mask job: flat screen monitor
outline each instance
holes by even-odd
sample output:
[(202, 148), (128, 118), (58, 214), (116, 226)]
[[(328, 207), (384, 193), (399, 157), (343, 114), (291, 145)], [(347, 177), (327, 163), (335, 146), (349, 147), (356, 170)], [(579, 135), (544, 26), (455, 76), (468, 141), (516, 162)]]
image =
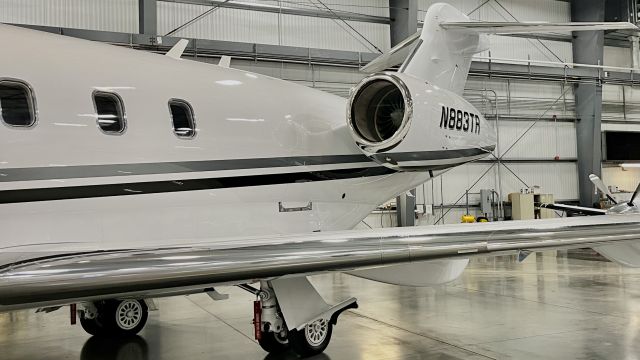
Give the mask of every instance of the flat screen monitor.
[(640, 161), (640, 132), (605, 131), (607, 132), (603, 132), (602, 142), (603, 160), (608, 161)]

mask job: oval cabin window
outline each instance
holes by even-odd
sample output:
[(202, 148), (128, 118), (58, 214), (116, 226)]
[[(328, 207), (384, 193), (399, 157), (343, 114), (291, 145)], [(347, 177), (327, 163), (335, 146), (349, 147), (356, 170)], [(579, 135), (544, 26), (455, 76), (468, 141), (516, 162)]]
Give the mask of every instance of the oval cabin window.
[(126, 120), (124, 106), (121, 98), (117, 95), (113, 93), (101, 92), (94, 92), (93, 96), (97, 117), (97, 122), (100, 129), (107, 134), (122, 134), (126, 129)]
[(175, 135), (181, 138), (192, 138), (196, 135), (195, 121), (192, 108), (189, 103), (183, 100), (173, 99), (169, 101), (169, 105), (173, 126), (173, 130)]
[(34, 125), (36, 121), (36, 115), (35, 102), (32, 90), (27, 84), (17, 80), (0, 80), (0, 118), (2, 122), (11, 127), (30, 127)]

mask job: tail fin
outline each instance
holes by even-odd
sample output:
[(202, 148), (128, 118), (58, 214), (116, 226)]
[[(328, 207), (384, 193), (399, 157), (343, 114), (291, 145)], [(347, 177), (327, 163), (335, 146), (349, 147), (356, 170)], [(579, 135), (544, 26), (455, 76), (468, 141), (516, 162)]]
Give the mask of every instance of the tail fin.
[(471, 63), (473, 54), (486, 49), (487, 42), (481, 40), (485, 37), (474, 31), (465, 31), (447, 30), (441, 26), (442, 23), (455, 22), (469, 22), (470, 20), (467, 16), (452, 6), (444, 3), (438, 3), (431, 6), (426, 13), (424, 24), (418, 43), (402, 65), (399, 71), (427, 81), (431, 84), (461, 94), (464, 88)]
[(422, 30), (396, 46), (387, 53), (383, 54), (361, 69), (364, 72), (378, 72), (403, 62), (400, 71), (427, 81), (431, 84), (459, 93), (463, 91), (473, 55), (488, 48), (488, 42), (485, 34), (542, 33), (565, 31), (619, 30), (626, 29), (638, 31), (637, 27), (630, 23), (618, 22), (596, 23), (592, 22), (572, 23), (516, 22), (484, 22), (472, 21), (464, 14), (452, 6), (444, 3), (436, 3), (429, 8), (426, 14)]

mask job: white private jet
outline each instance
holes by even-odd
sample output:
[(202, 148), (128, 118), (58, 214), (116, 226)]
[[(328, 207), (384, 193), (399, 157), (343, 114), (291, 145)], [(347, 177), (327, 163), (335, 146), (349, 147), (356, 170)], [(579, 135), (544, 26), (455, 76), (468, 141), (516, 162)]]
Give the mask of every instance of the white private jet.
[(256, 339), (267, 352), (275, 353), (291, 348), (304, 357), (322, 352), (327, 346), (340, 312), (357, 306), (354, 297), (329, 306), (305, 277), (310, 274), (337, 271), (397, 285), (426, 286), (451, 282), (463, 272), (470, 256), (488, 256), (575, 247), (591, 247), (622, 264), (640, 267), (640, 216), (635, 205), (624, 204), (603, 216), (566, 219), (356, 231), (350, 230), (378, 205), (458, 165), (484, 157), (495, 149), (495, 129), (461, 96), (473, 54), (484, 49), (484, 33), (537, 32), (633, 28), (631, 24), (604, 23), (556, 24), (532, 23), (477, 23), (447, 4), (435, 4), (426, 13), (424, 29), (411, 47), (406, 43), (382, 56), (370, 68), (389, 66), (403, 48), (412, 50), (398, 72), (382, 72), (369, 76), (354, 88), (349, 100), (273, 78), (220, 66), (179, 60), (185, 41), (163, 56), (9, 26), (0, 26), (0, 43), (11, 44), (0, 59), (0, 225), (0, 312), (35, 307), (47, 312), (68, 304), (88, 333), (101, 336), (132, 335), (144, 328), (152, 298), (205, 292), (217, 300), (224, 297), (214, 287), (234, 284), (258, 296), (253, 315)]

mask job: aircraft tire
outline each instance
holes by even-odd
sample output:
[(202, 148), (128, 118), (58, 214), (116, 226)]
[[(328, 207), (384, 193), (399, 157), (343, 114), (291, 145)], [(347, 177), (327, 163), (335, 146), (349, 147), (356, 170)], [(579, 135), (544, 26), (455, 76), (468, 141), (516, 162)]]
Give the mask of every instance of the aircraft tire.
[(95, 336), (103, 335), (105, 331), (104, 327), (99, 321), (98, 317), (91, 319), (85, 317), (85, 312), (81, 310), (79, 315), (80, 323), (83, 329), (89, 334)]
[(299, 355), (303, 357), (307, 357), (319, 354), (325, 350), (329, 343), (331, 338), (333, 324), (328, 320), (320, 319), (306, 325), (305, 328), (299, 331), (293, 331), (289, 333), (289, 342), (293, 350)]
[(262, 349), (271, 354), (277, 354), (285, 352), (289, 349), (289, 341), (285, 338), (283, 339), (279, 333), (268, 331), (268, 327), (262, 334), (261, 338), (258, 342)]
[(144, 327), (148, 318), (148, 308), (144, 300), (140, 299), (126, 299), (122, 300), (106, 300), (100, 312), (100, 318), (105, 328), (106, 332), (110, 335), (122, 337), (123, 336), (133, 336), (140, 332)]

